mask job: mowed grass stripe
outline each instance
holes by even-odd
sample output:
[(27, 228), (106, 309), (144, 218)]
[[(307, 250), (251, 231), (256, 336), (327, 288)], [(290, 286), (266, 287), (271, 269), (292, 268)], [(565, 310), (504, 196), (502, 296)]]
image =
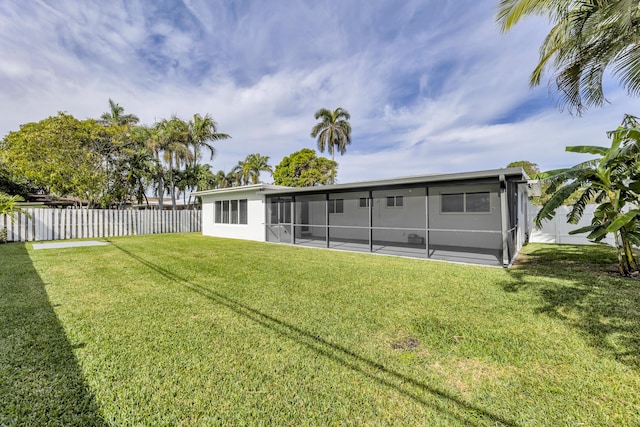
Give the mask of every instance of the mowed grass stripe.
[[(638, 282), (607, 274), (608, 265), (615, 262), (613, 251), (596, 247), (527, 246), (528, 264), (508, 270), (203, 237), (193, 234), (117, 238), (108, 246), (33, 252), (13, 245), (0, 246), (1, 262), (23, 279), (3, 282), (2, 309), (7, 316), (18, 312), (29, 288), (47, 297), (38, 302), (55, 315), (44, 319), (20, 318), (23, 328), (59, 323), (57, 337), (67, 344), (54, 351), (66, 358), (82, 387), (50, 403), (45, 396), (35, 408), (16, 398), (0, 412), (6, 423), (50, 422), (52, 406), (71, 424), (93, 419), (109, 424), (238, 424), (319, 425), (337, 424), (486, 425), (617, 425), (638, 423), (639, 404), (638, 337)], [(7, 363), (21, 358), (11, 330), (21, 325), (2, 326), (2, 339), (10, 345), (0, 362), (14, 380), (11, 391), (20, 390), (21, 371)], [(48, 387), (66, 386), (52, 379)]]

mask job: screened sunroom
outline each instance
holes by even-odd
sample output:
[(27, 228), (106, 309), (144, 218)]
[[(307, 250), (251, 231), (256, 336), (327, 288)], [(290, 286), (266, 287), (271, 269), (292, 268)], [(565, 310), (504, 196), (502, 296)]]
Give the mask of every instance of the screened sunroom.
[(453, 174), (433, 175), (317, 187), (265, 190), (265, 240), (272, 242), (364, 252), (500, 266), (508, 266), (526, 239), (527, 234), (526, 205), (526, 176), (520, 168)]

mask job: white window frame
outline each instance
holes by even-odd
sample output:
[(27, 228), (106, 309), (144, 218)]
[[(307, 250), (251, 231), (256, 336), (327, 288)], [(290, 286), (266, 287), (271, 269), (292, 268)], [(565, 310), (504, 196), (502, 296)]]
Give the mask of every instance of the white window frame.
[[(248, 199), (222, 199), (214, 201), (214, 224), (240, 226), (248, 225)], [(232, 218), (234, 212), (232, 207), (235, 204), (236, 209), (235, 214), (235, 218)], [(241, 211), (244, 206), (245, 211), (244, 216)], [(246, 222), (240, 222), (244, 218)]]

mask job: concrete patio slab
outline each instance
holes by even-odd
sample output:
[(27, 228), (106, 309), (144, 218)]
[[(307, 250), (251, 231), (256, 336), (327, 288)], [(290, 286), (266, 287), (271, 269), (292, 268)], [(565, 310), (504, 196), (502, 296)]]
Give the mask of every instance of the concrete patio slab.
[(102, 246), (110, 244), (109, 242), (95, 241), (61, 241), (63, 242), (41, 243), (33, 244), (33, 250), (48, 249), (56, 249), (77, 247), (96, 246)]

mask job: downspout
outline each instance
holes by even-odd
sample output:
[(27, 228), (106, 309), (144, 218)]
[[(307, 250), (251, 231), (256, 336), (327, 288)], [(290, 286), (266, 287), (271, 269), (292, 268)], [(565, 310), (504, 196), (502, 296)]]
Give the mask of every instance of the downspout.
[(502, 247), (502, 259), (503, 267), (507, 268), (509, 265), (508, 234), (508, 212), (507, 189), (507, 183), (504, 174), (499, 175), (500, 187), (501, 216)]

